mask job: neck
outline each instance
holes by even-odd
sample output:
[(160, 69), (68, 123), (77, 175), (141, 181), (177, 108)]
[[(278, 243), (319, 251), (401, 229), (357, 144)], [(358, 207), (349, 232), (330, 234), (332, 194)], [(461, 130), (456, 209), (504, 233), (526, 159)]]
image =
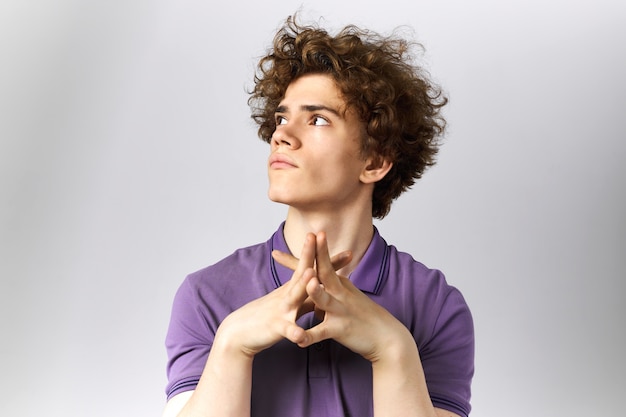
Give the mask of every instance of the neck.
[(304, 243), (304, 238), (308, 232), (314, 233), (325, 232), (327, 236), (329, 251), (331, 257), (338, 253), (348, 250), (352, 252), (353, 257), (350, 264), (338, 271), (340, 275), (347, 276), (354, 270), (370, 244), (373, 234), (373, 225), (370, 207), (366, 205), (359, 213), (350, 212), (345, 214), (337, 212), (329, 213), (309, 213), (290, 207), (288, 211), (284, 229), (284, 234), (288, 248), (298, 258)]

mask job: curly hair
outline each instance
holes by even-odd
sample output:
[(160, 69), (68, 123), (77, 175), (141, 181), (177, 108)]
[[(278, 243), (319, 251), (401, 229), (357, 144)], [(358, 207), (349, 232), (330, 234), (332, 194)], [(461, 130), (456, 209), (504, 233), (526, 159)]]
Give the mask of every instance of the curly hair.
[(424, 69), (413, 64), (414, 59), (410, 54), (412, 44), (403, 38), (381, 35), (349, 24), (333, 36), (319, 26), (298, 24), (295, 17), (289, 17), (275, 35), (272, 49), (260, 59), (254, 79), (254, 87), (248, 102), (252, 110), (252, 117), (258, 125), (258, 137), (269, 143), (276, 128), (275, 112), (290, 83), (302, 75), (315, 73), (331, 75), (345, 101), (356, 111), (365, 126), (366, 135), (361, 141), (361, 152), (364, 157), (373, 156), (384, 158), (392, 162), (392, 167), (385, 177), (375, 184), (372, 200), (372, 216), (381, 219), (389, 213), (392, 202), (415, 183), (428, 167), (434, 165), (446, 123), (439, 110), (449, 101), (440, 88), (432, 82)]

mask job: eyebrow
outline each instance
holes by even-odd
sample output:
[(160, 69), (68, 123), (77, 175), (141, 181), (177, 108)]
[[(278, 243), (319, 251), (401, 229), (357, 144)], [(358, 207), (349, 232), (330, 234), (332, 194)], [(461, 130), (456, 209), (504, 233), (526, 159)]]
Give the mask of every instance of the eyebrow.
[[(339, 117), (342, 117), (341, 113), (336, 109), (323, 105), (300, 105), (300, 110), (308, 112), (327, 111)], [(276, 108), (275, 113), (287, 113), (289, 110), (287, 106), (283, 105), (280, 105)]]

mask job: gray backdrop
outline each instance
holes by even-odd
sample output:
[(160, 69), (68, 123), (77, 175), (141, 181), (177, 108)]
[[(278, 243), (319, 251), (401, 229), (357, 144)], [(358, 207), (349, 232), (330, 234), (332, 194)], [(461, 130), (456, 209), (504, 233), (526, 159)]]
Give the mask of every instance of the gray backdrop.
[[(265, 149), (248, 116), (245, 88), (250, 86), (255, 59), (265, 51), (275, 29), (299, 4), (270, 0), (259, 2), (168, 1), (3, 0), (0, 4), (0, 362), (0, 415), (37, 416), (159, 416), (164, 402), (164, 339), (173, 294), (186, 274), (219, 260), (236, 248), (265, 240), (284, 217), (285, 209), (266, 200)], [(305, 16), (324, 16), (330, 28), (353, 22), (388, 34), (397, 25), (409, 25), (426, 48), (425, 63), (452, 98), (446, 113), (451, 126), (439, 162), (410, 193), (400, 198), (388, 218), (377, 224), (386, 239), (430, 266), (440, 268), (465, 295), (475, 316), (477, 345), (473, 416), (618, 416), (624, 390), (625, 295), (626, 195), (626, 87), (625, 8), (622, 1), (344, 1), (304, 2)]]

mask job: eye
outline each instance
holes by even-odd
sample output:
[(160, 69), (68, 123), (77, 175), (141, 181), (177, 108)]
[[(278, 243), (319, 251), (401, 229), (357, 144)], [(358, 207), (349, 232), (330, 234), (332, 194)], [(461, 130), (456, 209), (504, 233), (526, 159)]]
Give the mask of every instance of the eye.
[(277, 125), (281, 125), (286, 124), (287, 121), (283, 116), (277, 115), (275, 119), (275, 124)]
[(317, 115), (312, 117), (312, 124), (315, 126), (325, 126), (330, 124), (328, 120), (323, 117)]

